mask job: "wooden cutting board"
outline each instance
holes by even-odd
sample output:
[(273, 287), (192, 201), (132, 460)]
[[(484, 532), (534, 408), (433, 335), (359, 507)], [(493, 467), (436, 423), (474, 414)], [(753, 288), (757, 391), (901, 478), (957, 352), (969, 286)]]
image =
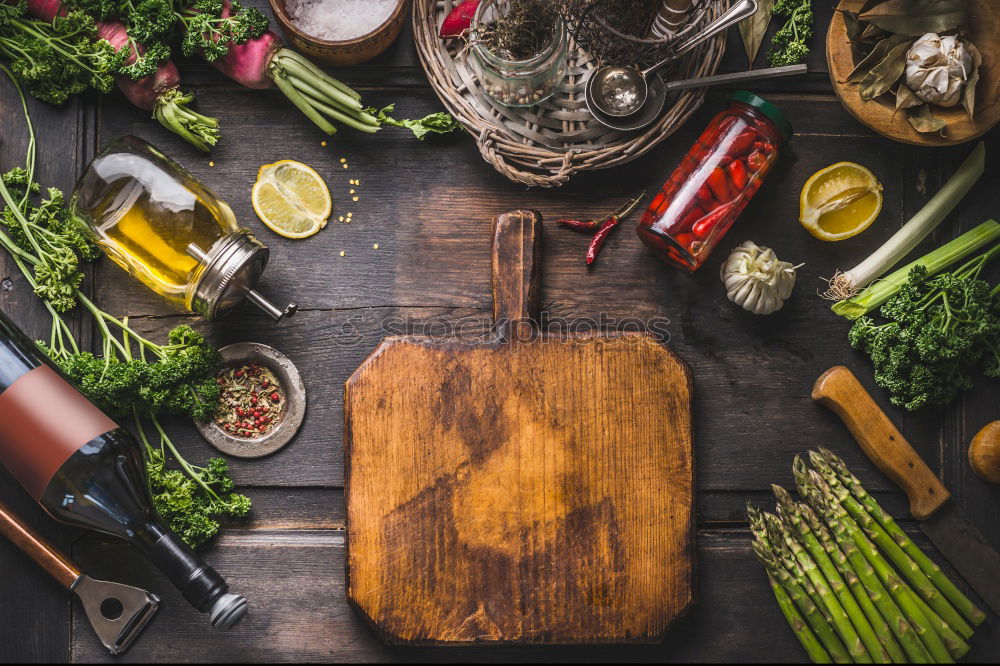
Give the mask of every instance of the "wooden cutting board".
[(687, 366), (649, 335), (631, 333), (569, 337), (539, 334), (531, 320), (538, 300), (541, 217), (532, 211), (513, 211), (494, 219), (493, 276), (495, 339), (480, 342), (408, 336), (387, 338), (348, 380), (345, 391), (348, 597), (388, 642), (409, 644), (654, 642), (692, 602), (694, 565), (691, 381)]

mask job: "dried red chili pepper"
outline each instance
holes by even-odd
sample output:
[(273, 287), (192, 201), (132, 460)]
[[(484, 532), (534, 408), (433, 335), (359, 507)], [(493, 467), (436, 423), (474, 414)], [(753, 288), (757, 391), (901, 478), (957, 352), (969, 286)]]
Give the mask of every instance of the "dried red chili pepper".
[(713, 196), (718, 202), (723, 203), (731, 201), (735, 195), (730, 186), (729, 181), (723, 168), (716, 166), (707, 177), (706, 183)]
[(748, 180), (748, 172), (742, 160), (736, 159), (729, 164), (726, 170), (730, 178), (731, 183), (734, 187), (737, 193), (743, 191), (747, 184)]
[(586, 261), (587, 265), (592, 265), (596, 259), (599, 252), (605, 241), (610, 234), (619, 223), (619, 218), (612, 216), (603, 223), (591, 241), (586, 254)]
[(580, 231), (595, 231), (601, 226), (602, 220), (593, 219), (591, 220), (564, 219), (557, 220), (557, 224), (572, 229)]

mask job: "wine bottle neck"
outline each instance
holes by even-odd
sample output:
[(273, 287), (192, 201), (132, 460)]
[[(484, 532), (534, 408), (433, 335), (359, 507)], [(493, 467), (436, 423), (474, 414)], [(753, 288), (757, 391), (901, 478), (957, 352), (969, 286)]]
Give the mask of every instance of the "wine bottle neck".
[(157, 522), (149, 521), (137, 527), (132, 543), (181, 591), (186, 600), (201, 612), (207, 612), (211, 610), (215, 601), (229, 590), (227, 583), (212, 567), (207, 564), (174, 534)]

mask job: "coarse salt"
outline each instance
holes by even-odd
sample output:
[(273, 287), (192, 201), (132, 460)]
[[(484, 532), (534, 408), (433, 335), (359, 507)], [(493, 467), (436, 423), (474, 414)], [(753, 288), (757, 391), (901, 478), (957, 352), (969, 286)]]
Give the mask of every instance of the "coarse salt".
[(357, 38), (369, 34), (388, 20), (397, 4), (397, 0), (286, 0), (285, 8), (292, 22), (304, 32), (320, 39), (331, 41), (343, 41)]

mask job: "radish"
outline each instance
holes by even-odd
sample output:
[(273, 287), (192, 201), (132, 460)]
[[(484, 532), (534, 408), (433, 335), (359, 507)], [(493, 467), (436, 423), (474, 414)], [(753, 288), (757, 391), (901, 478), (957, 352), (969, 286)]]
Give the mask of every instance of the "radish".
[[(241, 43), (231, 41), (226, 49), (213, 48), (223, 38), (207, 21), (198, 19), (200, 11), (190, 6), (180, 17), (188, 33), (185, 37), (186, 46), (200, 37), (201, 45), (197, 49), (214, 67), (233, 80), (248, 88), (263, 89), (276, 85), (287, 98), (320, 128), (328, 134), (334, 134), (336, 129), (330, 120), (335, 120), (363, 132), (374, 133), (380, 129), (380, 121), (360, 103), (360, 95), (344, 84), (328, 75), (305, 57), (283, 46), (281, 38), (272, 31), (265, 30)], [(230, 0), (223, 0), (220, 19), (229, 19), (232, 15)]]
[[(135, 106), (153, 112), (154, 117), (165, 127), (179, 135), (202, 151), (209, 151), (219, 139), (218, 120), (193, 111), (188, 105), (195, 99), (191, 93), (184, 94), (178, 89), (180, 81), (179, 71), (170, 59), (164, 58), (153, 73), (138, 79), (134, 79), (125, 74), (117, 74), (115, 78), (120, 89)], [(147, 54), (142, 46), (131, 43), (125, 24), (116, 20), (96, 21), (98, 36), (109, 42), (116, 51), (129, 47), (129, 52), (124, 65), (132, 66)], [(27, 0), (27, 11), (39, 19), (51, 22), (58, 16), (67, 14), (67, 10), (62, 0)], [(14, 0), (7, 0), (13, 4)]]
[(465, 0), (458, 5), (445, 17), (440, 30), (439, 35), (442, 39), (447, 39), (456, 38), (461, 36), (470, 29), (472, 22), (481, 0)]

